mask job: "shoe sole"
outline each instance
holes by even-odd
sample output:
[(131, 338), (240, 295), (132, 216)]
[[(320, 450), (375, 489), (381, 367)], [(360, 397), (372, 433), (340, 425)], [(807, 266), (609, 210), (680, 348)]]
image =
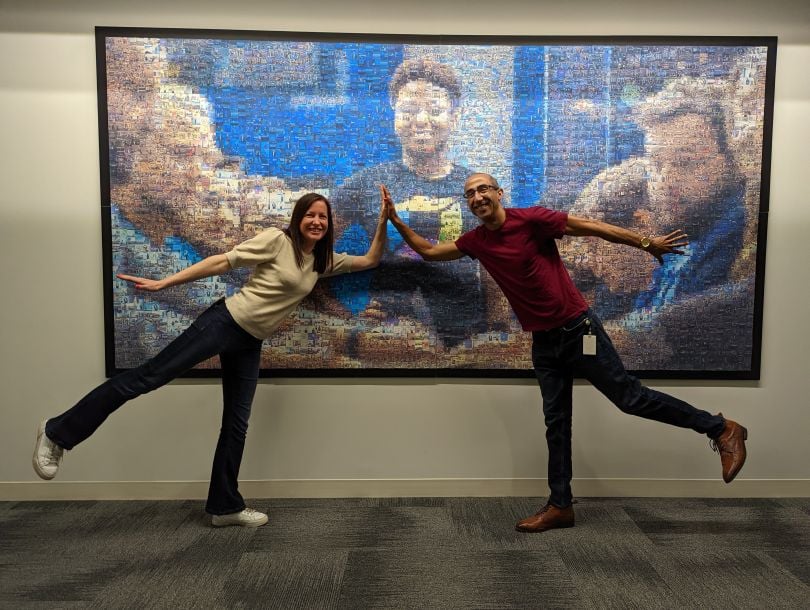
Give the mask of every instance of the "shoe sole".
[(551, 531), (557, 529), (563, 529), (576, 527), (574, 523), (570, 523), (572, 524), (562, 525), (541, 529), (533, 530), (535, 529), (522, 529), (516, 525), (515, 530), (522, 533), (542, 533), (547, 531)]
[[(730, 483), (734, 480), (741, 470), (745, 463), (747, 458), (747, 448), (743, 445), (745, 452), (742, 460), (735, 471), (730, 474), (729, 478), (724, 482)], [(740, 426), (743, 434), (743, 442), (747, 441), (748, 437), (748, 432), (746, 427)]]
[(211, 523), (212, 527), (223, 527), (236, 526), (254, 528), (259, 527), (266, 524), (270, 520), (266, 517), (262, 520), (257, 522), (243, 523), (238, 522), (220, 523), (214, 523), (213, 518)]
[(34, 470), (39, 477), (44, 480), (52, 480), (57, 474), (49, 475), (41, 470), (37, 459), (38, 453), (38, 449), (40, 445), (42, 437), (45, 433), (45, 427), (47, 420), (42, 420), (38, 426), (36, 440), (32, 462)]

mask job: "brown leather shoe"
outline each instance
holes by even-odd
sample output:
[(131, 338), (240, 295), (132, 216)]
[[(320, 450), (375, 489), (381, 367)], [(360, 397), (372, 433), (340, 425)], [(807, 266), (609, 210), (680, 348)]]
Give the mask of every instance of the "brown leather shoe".
[(544, 506), (541, 510), (534, 515), (520, 521), (516, 526), (517, 531), (533, 533), (534, 532), (541, 532), (552, 529), (574, 527), (575, 521), (573, 507), (559, 508), (549, 503)]
[(731, 420), (726, 419), (724, 428), (720, 435), (711, 441), (712, 449), (720, 454), (723, 480), (727, 483), (733, 481), (745, 463), (747, 455), (745, 444), (748, 434), (746, 428)]

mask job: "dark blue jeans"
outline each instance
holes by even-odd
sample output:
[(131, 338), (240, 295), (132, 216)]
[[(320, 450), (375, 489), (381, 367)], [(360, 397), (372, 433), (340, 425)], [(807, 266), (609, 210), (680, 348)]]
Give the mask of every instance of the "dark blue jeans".
[(109, 415), (129, 400), (163, 386), (198, 363), (219, 354), (222, 370), (223, 408), (222, 424), (214, 458), (206, 508), (207, 513), (218, 515), (239, 512), (245, 508), (244, 501), (238, 490), (238, 476), (252, 402), (257, 384), (262, 341), (249, 334), (236, 323), (226, 308), (224, 300), (220, 300), (205, 311), (179, 336), (158, 354), (138, 368), (128, 370), (110, 379), (93, 390), (69, 410), (47, 421), (46, 432), (48, 438), (65, 449), (71, 449), (92, 435)]
[[(548, 460), (549, 502), (563, 509), (572, 503), (571, 481), (572, 477), (572, 394), (574, 377), (584, 377), (621, 410), (626, 413), (703, 433), (713, 438), (721, 434), (724, 424), (723, 418), (698, 409), (676, 398), (643, 386), (637, 378), (627, 373), (599, 318), (590, 310), (563, 326), (550, 331), (533, 331), (532, 359), (535, 372), (541, 388), (549, 456)], [(589, 332), (596, 336), (597, 352), (595, 356), (583, 355), (583, 336)]]

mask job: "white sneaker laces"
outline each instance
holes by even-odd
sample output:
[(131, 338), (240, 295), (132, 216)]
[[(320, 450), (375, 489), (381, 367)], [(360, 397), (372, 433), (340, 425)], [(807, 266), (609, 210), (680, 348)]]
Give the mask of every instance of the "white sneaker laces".
[(47, 461), (48, 466), (58, 466), (63, 456), (64, 449), (46, 438), (44, 444), (46, 451), (44, 456)]

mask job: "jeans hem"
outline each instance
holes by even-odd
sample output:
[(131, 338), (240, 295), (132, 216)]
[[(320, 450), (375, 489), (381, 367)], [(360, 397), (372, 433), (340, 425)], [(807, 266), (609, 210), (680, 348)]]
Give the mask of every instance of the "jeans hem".
[(710, 433), (711, 432), (706, 432), (706, 436), (711, 439), (715, 440), (720, 437), (725, 429), (726, 420), (723, 416), (719, 416), (721, 420), (720, 428), (719, 431), (714, 434)]
[(208, 507), (205, 508), (205, 512), (210, 515), (215, 516), (222, 516), (231, 514), (235, 514), (245, 510), (246, 506), (244, 504), (240, 507), (242, 508), (230, 509), (213, 510)]
[(54, 436), (53, 434), (48, 432), (47, 428), (47, 424), (46, 422), (44, 433), (47, 438), (52, 442), (64, 450), (69, 451), (73, 449), (73, 446), (66, 446), (69, 444)]

